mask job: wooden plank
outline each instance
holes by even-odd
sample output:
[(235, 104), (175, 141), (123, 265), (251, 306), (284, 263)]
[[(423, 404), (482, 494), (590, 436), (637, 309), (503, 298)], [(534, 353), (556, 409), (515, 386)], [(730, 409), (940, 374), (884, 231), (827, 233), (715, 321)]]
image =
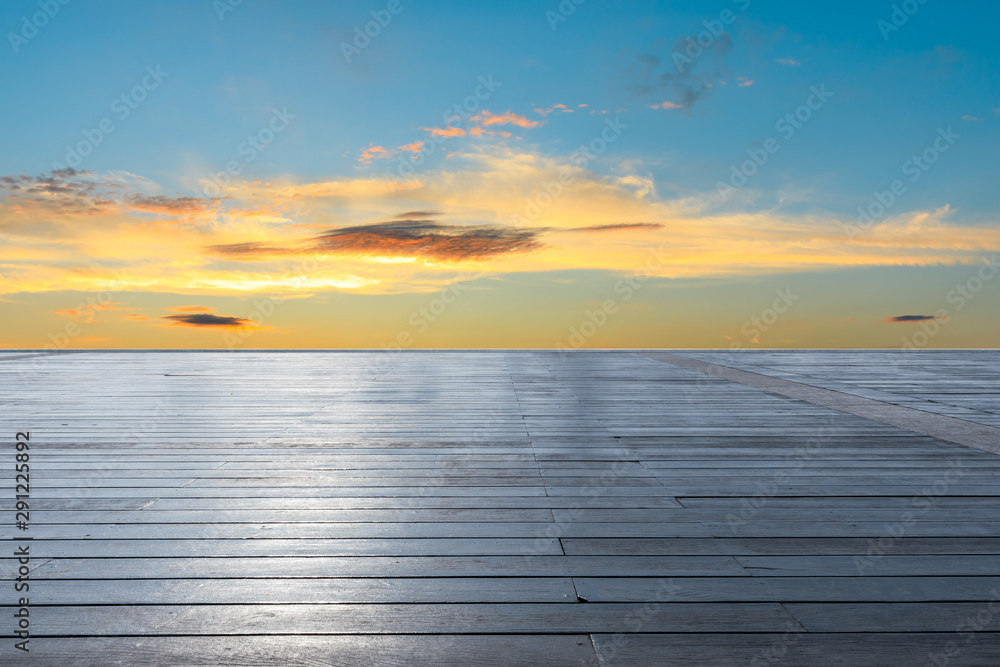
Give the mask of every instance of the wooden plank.
[(981, 601), (977, 602), (872, 603), (787, 603), (783, 606), (810, 632), (954, 632), (956, 639), (967, 640), (967, 634), (984, 631), (995, 633), (1000, 631), (1000, 615), (997, 611), (1000, 592), (993, 592), (992, 606)]
[(33, 525), (31, 531), (36, 540), (203, 540), (207, 539), (226, 540), (334, 540), (351, 539), (356, 540), (468, 538), (522, 538), (554, 540), (558, 538), (685, 537), (708, 537), (711, 533), (698, 523), (584, 523), (556, 524), (548, 522), (512, 523), (495, 521), (487, 523), (466, 522), (414, 523), (381, 522), (377, 523), (275, 523), (183, 524), (142, 523), (122, 524), (47, 524)]
[[(602, 576), (611, 571), (624, 576), (661, 576), (665, 573), (675, 576), (749, 576), (748, 572), (732, 557), (680, 556), (597, 557), (532, 555), (519, 556), (441, 556), (289, 557), (221, 558), (201, 557), (179, 558), (83, 558), (51, 559), (38, 566), (33, 576), (42, 579), (122, 579), (328, 577), (333, 573), (343, 577), (537, 577)], [(14, 571), (15, 563), (10, 559), (4, 559), (1, 573), (8, 578)]]
[[(674, 602), (728, 602), (733, 601), (778, 602), (870, 602), (989, 601), (994, 599), (991, 590), (1000, 590), (1000, 577), (982, 577), (968, 576), (946, 577), (921, 576), (863, 577), (708, 577), (692, 578), (670, 577), (669, 582), (669, 599)], [(616, 602), (657, 602), (663, 599), (664, 578), (605, 577), (601, 578), (573, 578), (577, 594), (591, 603)]]
[(278, 636), (152, 637), (125, 637), (47, 638), (30, 643), (30, 653), (18, 657), (18, 665), (119, 665), (123, 667), (161, 667), (165, 665), (184, 665), (190, 667), (268, 667), (274, 665), (293, 667), (317, 667), (321, 665), (377, 665), (389, 667), (438, 667), (449, 664), (489, 667), (501, 659), (509, 664), (528, 665), (535, 664), (559, 667), (578, 667), (584, 664), (596, 664), (595, 652), (587, 634), (543, 635), (372, 635), (368, 633), (355, 635)]
[(793, 398), (800, 399), (887, 424), (905, 428), (949, 442), (977, 448), (988, 452), (1000, 454), (1000, 429), (983, 423), (946, 416), (862, 396), (857, 392), (847, 393), (781, 378), (772, 373), (765, 375), (667, 353), (654, 353), (647, 355), (652, 358), (719, 376), (729, 380)]
[(188, 605), (235, 604), (442, 603), (509, 603), (513, 602), (554, 603), (576, 602), (577, 596), (571, 579), (566, 577), (506, 578), (374, 578), (241, 579), (148, 579), (83, 581), (75, 580), (50, 580), (32, 589), (31, 601), (33, 605), (57, 606), (76, 605), (183, 604)]
[[(820, 538), (769, 537), (763, 538), (716, 538), (712, 539), (647, 537), (643, 538), (578, 538), (563, 536), (561, 543), (567, 555), (732, 555), (736, 556), (831, 555), (865, 555), (873, 546), (869, 538), (824, 537)], [(974, 538), (935, 538), (903, 537), (892, 541), (887, 550), (893, 555), (933, 555), (966, 554), (994, 555), (1000, 552), (1000, 537)]]
[(32, 500), (31, 507), (38, 510), (117, 510), (128, 509), (167, 510), (218, 510), (222, 509), (309, 510), (480, 509), (542, 509), (587, 507), (632, 509), (651, 508), (682, 508), (672, 496), (652, 495), (618, 496), (614, 497), (596, 496), (482, 496), (444, 497), (425, 495), (413, 497), (395, 497), (376, 496), (374, 490), (370, 496), (350, 497), (249, 498), (240, 496), (184, 498), (143, 497), (135, 498), (110, 498), (93, 496), (88, 498), (41, 498)]
[(983, 633), (970, 643), (952, 631), (925, 634), (913, 633), (881, 634), (870, 632), (855, 634), (826, 634), (806, 633), (795, 627), (790, 627), (781, 633), (737, 634), (714, 634), (708, 642), (704, 636), (683, 634), (635, 634), (625, 635), (593, 634), (592, 638), (602, 667), (641, 665), (660, 667), (688, 667), (692, 665), (710, 665), (714, 667), (745, 667), (749, 665), (785, 664), (806, 667), (853, 667), (860, 665), (875, 667), (898, 667), (902, 665), (933, 665), (928, 656), (938, 656), (939, 662), (945, 660), (948, 667), (985, 667), (1000, 663), (1000, 635)]
[(439, 556), (520, 555), (526, 553), (537, 555), (563, 555), (559, 540), (546, 538), (543, 531), (535, 530), (536, 536), (524, 530), (526, 537), (518, 538), (507, 536), (494, 539), (463, 536), (459, 538), (437, 537), (362, 539), (341, 538), (335, 539), (213, 539), (210, 532), (201, 539), (83, 539), (33, 540), (30, 553), (39, 558), (88, 558), (113, 556), (119, 558), (170, 557), (174, 558), (211, 557), (356, 556)]
[[(171, 605), (118, 606), (37, 607), (32, 609), (33, 638), (141, 635), (145, 636), (208, 635), (355, 634), (359, 633), (386, 634), (537, 633), (540, 627), (551, 633), (576, 634), (591, 632), (633, 632), (644, 605), (628, 603), (584, 604), (476, 604), (458, 603), (444, 605), (398, 604), (206, 605), (179, 607)], [(795, 621), (781, 605), (772, 603), (664, 603), (644, 616), (640, 626), (648, 632), (780, 631)], [(10, 630), (0, 629), (0, 636), (10, 637)]]
[(717, 523), (701, 523), (714, 536), (791, 537), (868, 537), (874, 540), (882, 538), (889, 539), (892, 535), (891, 531), (913, 537), (990, 537), (1000, 534), (1000, 522), (989, 522), (917, 521), (905, 527), (901, 515), (889, 524), (885, 522), (865, 522), (845, 520), (819, 525), (813, 522), (751, 520), (744, 524)]
[(283, 522), (302, 523), (359, 522), (373, 523), (382, 522), (486, 522), (490, 521), (507, 522), (552, 522), (552, 511), (545, 509), (418, 509), (396, 510), (266, 510), (253, 509), (249, 510), (199, 510), (127, 511), (73, 510), (69, 511), (49, 510), (32, 515), (35, 524), (89, 523), (100, 524), (140, 523), (179, 524), (206, 523), (279, 523)]
[(885, 551), (851, 556), (740, 556), (735, 559), (753, 576), (856, 576), (860, 574), (887, 576), (1000, 576), (1000, 555), (893, 555), (890, 547)]
[[(999, 517), (993, 508), (934, 507), (929, 499), (926, 506), (919, 509), (912, 507), (906, 510), (893, 509), (823, 508), (804, 508), (799, 509), (771, 507), (765, 502), (759, 507), (723, 509), (683, 508), (593, 508), (589, 507), (557, 508), (552, 510), (554, 521), (563, 523), (576, 521), (596, 523), (601, 522), (684, 521), (696, 521), (708, 524), (746, 522), (739, 525), (749, 526), (753, 523), (801, 523), (805, 522), (822, 523), (851, 522), (856, 523), (891, 523), (903, 521), (921, 525), (937, 522), (970, 522), (987, 524), (996, 523)], [(155, 512), (157, 506), (151, 505), (145, 510)]]
[[(375, 487), (297, 487), (244, 489), (240, 488), (177, 488), (155, 487), (137, 488), (119, 487), (42, 489), (32, 485), (32, 498), (86, 498), (90, 497), (117, 498), (155, 497), (198, 498), (357, 498), (378, 497), (395, 498), (430, 497), (530, 496), (545, 497), (546, 489), (542, 486), (495, 486), (491, 487), (463, 486), (450, 487), (415, 485), (409, 486)], [(661, 487), (648, 487), (648, 494), (670, 496), (669, 492)], [(0, 492), (0, 497), (14, 499), (14, 488), (10, 487)], [(579, 487), (577, 493), (567, 493), (559, 495), (578, 495), (584, 487)], [(605, 495), (612, 495), (614, 490), (609, 490)], [(618, 493), (624, 496), (633, 495), (628, 493)]]
[[(795, 509), (799, 508), (808, 509), (820, 507), (848, 509), (896, 509), (901, 512), (921, 509), (926, 498), (900, 497), (814, 496), (816, 497), (780, 497), (766, 498), (766, 507)], [(737, 512), (748, 506), (754, 508), (761, 504), (760, 498), (696, 497), (682, 497), (677, 500), (685, 507), (694, 508), (721, 508)], [(938, 508), (968, 509), (981, 508), (1000, 510), (1000, 496), (965, 496), (959, 497), (939, 496), (930, 499), (933, 507)]]
[[(906, 485), (851, 485), (781, 484), (764, 486), (768, 497), (850, 496), (879, 497), (904, 497), (910, 499), (922, 496), (926, 493), (934, 493), (931, 485), (924, 484)], [(663, 487), (665, 491), (676, 497), (704, 496), (709, 497), (753, 497), (755, 493), (762, 493), (761, 484), (710, 485), (706, 484), (690, 485), (673, 484)], [(949, 487), (944, 493), (944, 497), (995, 497), (1000, 495), (1000, 484), (980, 485), (964, 485)], [(548, 494), (553, 494), (552, 487), (547, 487)], [(562, 487), (568, 489), (573, 487)]]

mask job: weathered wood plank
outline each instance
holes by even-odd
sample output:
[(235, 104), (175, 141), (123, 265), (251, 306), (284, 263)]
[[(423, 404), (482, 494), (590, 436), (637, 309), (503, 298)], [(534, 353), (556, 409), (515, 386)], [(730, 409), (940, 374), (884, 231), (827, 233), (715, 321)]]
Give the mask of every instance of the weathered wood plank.
[(709, 537), (710, 532), (698, 523), (575, 523), (558, 525), (550, 522), (512, 523), (495, 521), (487, 523), (466, 522), (414, 523), (382, 522), (378, 523), (345, 522), (341, 523), (263, 523), (255, 522), (220, 524), (214, 523), (192, 524), (177, 523), (89, 524), (42, 524), (31, 527), (35, 540), (86, 540), (90, 541), (113, 540), (290, 540), (378, 540), (402, 538), (417, 539), (515, 538), (540, 539), (572, 538)]
[(963, 641), (975, 639), (975, 633), (984, 631), (995, 633), (1000, 630), (1000, 591), (993, 591), (991, 604), (982, 602), (870, 603), (787, 603), (783, 606), (810, 632), (955, 632), (954, 639)]
[(558, 603), (575, 602), (577, 597), (572, 581), (567, 577), (505, 578), (422, 578), (208, 579), (148, 579), (83, 581), (75, 580), (50, 580), (32, 589), (31, 601), (33, 605), (60, 606), (73, 605), (258, 604), (415, 603)]
[(1000, 576), (1000, 555), (893, 555), (891, 545), (884, 551), (874, 551), (871, 555), (861, 554), (854, 556), (740, 556), (735, 558), (752, 576), (857, 576), (863, 574), (870, 576)]
[[(635, 632), (637, 614), (645, 605), (626, 603), (586, 604), (478, 604), (459, 603), (446, 605), (398, 604), (206, 605), (182, 607), (170, 605), (120, 606), (36, 607), (31, 612), (39, 643), (47, 636), (73, 637), (142, 635), (147, 636), (191, 635), (282, 635), (292, 630), (297, 634), (384, 634), (537, 633), (540, 627), (551, 633), (576, 634), (588, 632)], [(643, 618), (640, 626), (648, 632), (701, 632), (736, 631), (779, 632), (795, 621), (781, 605), (772, 603), (665, 603)], [(9, 630), (0, 629), (0, 636), (10, 637)]]
[[(707, 539), (687, 538), (682, 539), (657, 537), (648, 538), (577, 538), (565, 536), (560, 540), (567, 555), (732, 555), (736, 556), (831, 555), (852, 555), (865, 554), (874, 546), (869, 538), (832, 537), (814, 538), (776, 537), (754, 538), (735, 537)], [(884, 546), (891, 555), (934, 555), (965, 554), (994, 555), (1000, 552), (1000, 537), (973, 538), (957, 537), (936, 538), (902, 537)]]
[(487, 667), (497, 664), (498, 656), (510, 664), (529, 665), (578, 666), (597, 662), (590, 639), (586, 634), (542, 635), (366, 635), (293, 636), (232, 636), (47, 638), (31, 641), (31, 652), (19, 657), (18, 665), (35, 666), (63, 665), (68, 666), (120, 665), (124, 667), (160, 667), (164, 665), (184, 665), (188, 667), (269, 667), (276, 665), (291, 667), (318, 667), (322, 665), (377, 665), (387, 667), (438, 667), (451, 664)]
[[(457, 556), (520, 555), (526, 553), (537, 555), (563, 555), (558, 540), (544, 537), (544, 530), (535, 529), (533, 537), (529, 531), (523, 531), (524, 537), (503, 536), (495, 539), (470, 537), (421, 537), (311, 539), (211, 539), (215, 536), (208, 530), (202, 539), (83, 539), (33, 540), (30, 553), (39, 558), (95, 558), (100, 557), (131, 558), (170, 557), (175, 558), (212, 557), (359, 556)], [(327, 534), (337, 532), (334, 528), (326, 530)]]
[[(929, 576), (901, 577), (761, 577), (712, 577), (690, 578), (670, 577), (667, 591), (671, 602), (726, 602), (735, 600), (765, 602), (868, 602), (989, 601), (994, 599), (991, 589), (1000, 590), (1000, 577), (935, 577)], [(615, 602), (655, 602), (663, 600), (663, 578), (615, 578), (573, 578), (577, 594), (592, 603)]]
[(92, 496), (87, 498), (34, 498), (30, 507), (39, 510), (121, 510), (125, 509), (176, 510), (258, 509), (263, 510), (315, 510), (478, 509), (543, 509), (584, 507), (633, 509), (652, 508), (682, 508), (673, 497), (661, 495), (607, 496), (479, 496), (443, 497), (424, 494), (413, 497), (391, 497), (375, 495), (378, 491), (373, 491), (371, 496), (351, 497), (301, 497), (295, 498), (277, 497), (267, 498), (238, 496), (183, 498), (150, 496), (134, 498), (116, 498)]
[[(117, 579), (327, 577), (334, 573), (343, 577), (533, 577), (602, 576), (612, 571), (623, 576), (662, 576), (668, 573), (672, 576), (749, 576), (748, 572), (732, 557), (724, 556), (597, 557), (532, 555), (521, 556), (393, 556), (336, 557), (176, 558), (75, 558), (45, 560), (31, 576), (41, 579)], [(14, 570), (14, 562), (6, 558), (0, 571), (7, 578)]]
[(745, 667), (749, 665), (785, 664), (806, 667), (853, 667), (860, 665), (875, 667), (898, 667), (902, 665), (933, 665), (929, 656), (936, 656), (950, 667), (989, 667), (1000, 662), (1000, 635), (984, 633), (968, 643), (952, 631), (924, 634), (913, 633), (881, 634), (870, 632), (855, 634), (826, 634), (806, 633), (793, 625), (781, 633), (741, 634), (714, 634), (708, 642), (704, 636), (679, 634), (643, 634), (621, 635), (595, 634), (593, 638), (601, 667), (644, 665), (659, 667), (688, 667), (692, 665), (710, 665), (714, 667)]
[(86, 523), (99, 524), (142, 523), (181, 524), (214, 523), (273, 523), (390, 522), (535, 522), (552, 522), (552, 511), (547, 509), (459, 509), (335, 510), (312, 509), (308, 510), (167, 510), (157, 511), (45, 510), (32, 514), (32, 521), (38, 525)]

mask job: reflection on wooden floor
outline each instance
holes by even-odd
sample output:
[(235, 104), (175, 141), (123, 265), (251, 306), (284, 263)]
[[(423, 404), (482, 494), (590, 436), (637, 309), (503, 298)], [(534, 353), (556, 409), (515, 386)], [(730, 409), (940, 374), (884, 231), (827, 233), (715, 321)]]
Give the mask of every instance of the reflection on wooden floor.
[[(496, 352), (79, 353), (47, 356), (0, 353), (8, 514), (3, 540), (31, 539), (31, 654), (14, 653), (14, 586), (1, 595), (2, 664), (88, 665), (563, 664), (640, 665), (855, 665), (1000, 664), (1000, 456), (704, 374), (632, 352)], [(925, 352), (886, 366), (882, 352), (723, 353), (674, 352), (785, 379), (854, 391), (869, 398), (1000, 428), (1000, 355), (990, 352)], [(26, 532), (13, 528), (13, 437), (18, 430), (31, 432), (31, 524)], [(3, 577), (16, 577), (17, 559), (5, 548)]]

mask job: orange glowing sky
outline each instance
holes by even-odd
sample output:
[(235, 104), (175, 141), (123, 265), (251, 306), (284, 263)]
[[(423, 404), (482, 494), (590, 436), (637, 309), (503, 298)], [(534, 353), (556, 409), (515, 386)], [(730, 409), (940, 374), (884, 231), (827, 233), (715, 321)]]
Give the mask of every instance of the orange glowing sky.
[[(588, 4), (570, 26), (555, 25), (518, 2), (470, 9), (448, 21), (466, 26), (455, 42), (469, 45), (468, 58), (456, 63), (442, 45), (411, 51), (431, 31), (448, 29), (432, 10), (407, 9), (370, 49), (347, 57), (329, 45), (351, 31), (325, 8), (308, 2), (318, 19), (314, 35), (303, 8), (242, 7), (232, 15), (200, 17), (191, 39), (210, 51), (197, 57), (169, 39), (145, 40), (150, 16), (170, 35), (188, 29), (181, 16), (146, 7), (118, 14), (95, 31), (69, 30), (74, 14), (14, 54), (12, 77), (26, 94), (6, 111), (5, 126), (21, 128), (0, 163), (0, 343), (5, 347), (900, 347), (918, 331), (934, 330), (932, 346), (997, 346), (1000, 281), (993, 282), (1000, 242), (994, 197), (975, 185), (996, 177), (996, 103), (973, 93), (975, 73), (995, 56), (973, 30), (956, 47), (915, 28), (908, 41), (859, 36), (863, 60), (839, 62), (831, 40), (857, 29), (833, 19), (749, 7), (689, 70), (676, 65), (670, 46), (699, 24), (644, 1), (621, 13)], [(538, 43), (511, 54), (494, 24), (522, 26)], [(54, 42), (61, 30), (81, 56), (56, 72), (49, 61), (70, 46)], [(249, 35), (279, 40), (271, 62), (243, 44)], [(914, 68), (925, 73), (937, 90), (897, 75)], [(102, 114), (115, 126), (95, 141)], [(108, 54), (87, 51), (103, 34)], [(593, 48), (568, 62), (566, 49)], [(905, 109), (875, 99), (913, 102)]]

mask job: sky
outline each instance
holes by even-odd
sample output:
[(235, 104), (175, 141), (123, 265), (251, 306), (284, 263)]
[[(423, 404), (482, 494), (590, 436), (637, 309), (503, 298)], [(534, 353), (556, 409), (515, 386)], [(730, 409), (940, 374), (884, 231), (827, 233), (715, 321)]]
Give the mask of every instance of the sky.
[(101, 348), (873, 348), (998, 347), (1000, 343), (1000, 188), (1000, 52), (998, 3), (925, 0), (818, 3), (723, 0), (657, 2), (644, 0), (444, 1), (175, 0), (169, 3), (81, 0), (9, 0), (0, 7), (0, 81), (6, 94), (0, 109), (0, 348)]

